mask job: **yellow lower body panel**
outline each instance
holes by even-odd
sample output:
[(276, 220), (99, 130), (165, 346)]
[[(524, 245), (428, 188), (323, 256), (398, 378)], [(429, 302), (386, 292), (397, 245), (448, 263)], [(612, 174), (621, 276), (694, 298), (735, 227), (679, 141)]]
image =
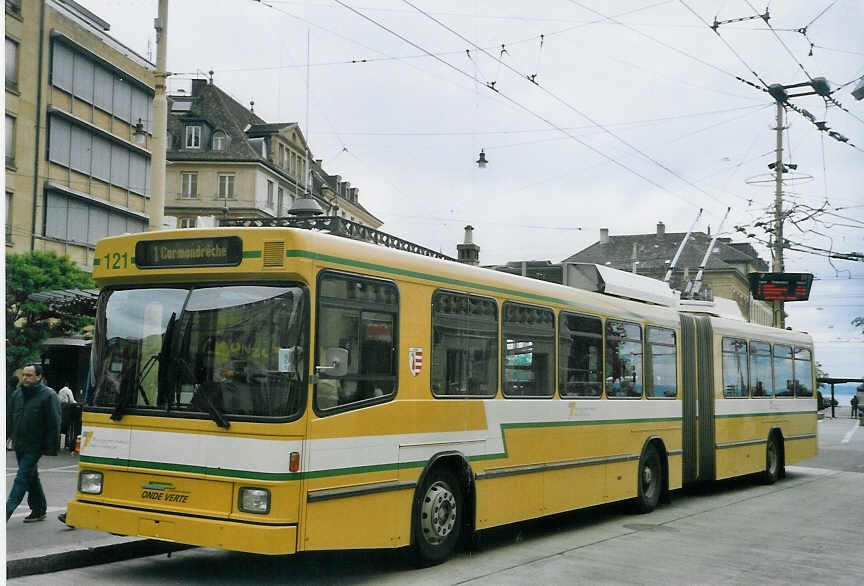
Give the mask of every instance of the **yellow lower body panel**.
[(168, 513), (145, 512), (72, 501), (68, 503), (66, 522), (71, 526), (97, 530), (124, 535), (151, 538), (192, 545), (253, 553), (275, 555), (296, 553), (297, 548), (297, 525), (283, 526), (257, 525), (220, 520), (185, 517)]

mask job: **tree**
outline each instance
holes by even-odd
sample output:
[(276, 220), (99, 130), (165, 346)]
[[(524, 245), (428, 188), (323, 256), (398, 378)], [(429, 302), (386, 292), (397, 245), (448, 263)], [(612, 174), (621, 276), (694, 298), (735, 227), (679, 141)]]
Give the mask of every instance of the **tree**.
[(862, 333), (864, 333), (864, 316), (861, 316), (854, 318), (852, 322), (851, 322), (853, 326), (858, 327), (862, 329)]
[(6, 255), (6, 379), (24, 363), (38, 358), (40, 343), (48, 337), (69, 335), (81, 332), (85, 326), (92, 324), (93, 317), (51, 309), (47, 304), (30, 300), (29, 295), (33, 293), (55, 290), (96, 288), (90, 274), (80, 269), (66, 256), (60, 256), (53, 252), (34, 252)]

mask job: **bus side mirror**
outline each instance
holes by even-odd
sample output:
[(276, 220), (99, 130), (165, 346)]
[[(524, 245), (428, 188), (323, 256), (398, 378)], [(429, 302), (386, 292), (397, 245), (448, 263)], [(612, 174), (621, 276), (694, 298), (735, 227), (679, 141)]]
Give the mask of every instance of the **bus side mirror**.
[(316, 366), (316, 372), (326, 374), (331, 377), (341, 377), (347, 374), (349, 354), (348, 350), (340, 347), (333, 347), (331, 348), (326, 348), (324, 352), (324, 364)]

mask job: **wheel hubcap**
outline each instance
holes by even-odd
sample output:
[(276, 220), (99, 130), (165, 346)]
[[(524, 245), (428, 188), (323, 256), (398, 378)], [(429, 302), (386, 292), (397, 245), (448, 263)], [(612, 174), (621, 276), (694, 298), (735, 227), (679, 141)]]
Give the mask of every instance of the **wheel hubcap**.
[(456, 501), (455, 496), (446, 483), (440, 481), (432, 484), (424, 496), (421, 505), (421, 526), (423, 535), (427, 542), (433, 545), (437, 545), (444, 541), (453, 530), (456, 524)]

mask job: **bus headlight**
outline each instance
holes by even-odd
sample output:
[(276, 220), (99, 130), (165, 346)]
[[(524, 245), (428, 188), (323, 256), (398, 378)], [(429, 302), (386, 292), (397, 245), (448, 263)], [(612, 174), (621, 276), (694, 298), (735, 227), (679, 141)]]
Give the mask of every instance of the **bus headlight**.
[(262, 488), (241, 487), (239, 491), (239, 496), (238, 503), (240, 511), (258, 514), (265, 514), (269, 513), (270, 507), (270, 490)]
[(81, 471), (79, 475), (78, 489), (81, 493), (92, 494), (101, 494), (103, 487), (103, 475), (101, 472), (91, 471)]

